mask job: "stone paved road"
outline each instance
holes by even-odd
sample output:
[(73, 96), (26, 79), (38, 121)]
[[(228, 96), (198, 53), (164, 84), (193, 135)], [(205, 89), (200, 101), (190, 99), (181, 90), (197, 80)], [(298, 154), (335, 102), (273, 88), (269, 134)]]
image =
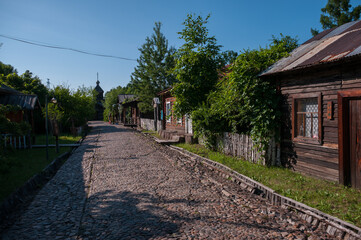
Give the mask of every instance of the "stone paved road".
[[(21, 218), (3, 235), (1, 239), (203, 239), (332, 239), (320, 229), (315, 229), (288, 210), (271, 205), (263, 199), (235, 187), (231, 181), (219, 179), (210, 171), (189, 163), (181, 157), (134, 131), (117, 125), (111, 125), (100, 122), (92, 122), (92, 130), (83, 143), (35, 198)], [(237, 194), (236, 202), (228, 193)]]

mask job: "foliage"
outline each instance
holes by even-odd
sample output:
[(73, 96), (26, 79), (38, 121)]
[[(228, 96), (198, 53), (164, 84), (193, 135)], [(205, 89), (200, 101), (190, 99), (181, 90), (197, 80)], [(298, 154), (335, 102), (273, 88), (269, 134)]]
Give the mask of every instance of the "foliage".
[(284, 168), (268, 167), (256, 164), (237, 158), (225, 155), (221, 153), (208, 150), (201, 145), (191, 144), (178, 144), (177, 146), (225, 165), (236, 171), (257, 181), (273, 189), (278, 193), (287, 197), (294, 199), (326, 213), (332, 215), (356, 225), (361, 228), (361, 201), (359, 201), (361, 194), (360, 190), (354, 189), (335, 183), (310, 177), (304, 176), (300, 174)]
[(7, 172), (9, 167), (13, 165), (11, 161), (7, 158), (8, 149), (5, 148), (5, 144), (2, 138), (1, 134), (11, 134), (17, 136), (21, 136), (26, 135), (30, 133), (31, 127), (29, 123), (23, 121), (18, 123), (19, 122), (12, 122), (7, 118), (7, 114), (16, 112), (21, 111), (21, 107), (19, 106), (7, 105), (0, 105), (0, 173), (4, 173)]
[(170, 71), (174, 66), (174, 56), (175, 49), (172, 47), (168, 47), (168, 41), (161, 31), (161, 23), (156, 21), (154, 29), (153, 27), (154, 32), (151, 37), (147, 37), (145, 43), (138, 49), (140, 52), (140, 56), (137, 60), (138, 64), (131, 76), (131, 81), (129, 86), (132, 88), (132, 93), (137, 95), (140, 99), (139, 108), (141, 112), (146, 113), (153, 112), (152, 100), (157, 94), (159, 92), (171, 86), (176, 81), (173, 75)]
[(176, 64), (173, 71), (178, 81), (174, 86), (172, 90), (172, 93), (177, 99), (174, 106), (174, 110), (177, 115), (182, 115), (191, 112), (199, 107), (206, 99), (209, 92), (213, 90), (218, 78), (217, 70), (220, 64), (220, 58), (219, 54), (221, 46), (216, 44), (216, 38), (213, 36), (209, 36), (208, 30), (206, 27), (210, 14), (205, 18), (189, 14), (183, 24), (185, 29), (178, 33), (185, 42), (177, 52), (176, 55)]
[(267, 148), (269, 140), (277, 131), (279, 125), (280, 111), (278, 108), (279, 104), (279, 96), (277, 95), (275, 83), (259, 79), (258, 74), (265, 70), (270, 66), (280, 59), (288, 55), (288, 53), (297, 47), (297, 40), (290, 37), (281, 35), (280, 39), (273, 36), (272, 42), (268, 48), (261, 48), (258, 50), (246, 50), (238, 56), (235, 62), (228, 68), (224, 69), (214, 91), (209, 94), (206, 105), (204, 104), (192, 113), (195, 134), (198, 136), (205, 136), (209, 145), (214, 147), (216, 135), (223, 132), (228, 132), (250, 134), (256, 145), (262, 150)]
[[(344, 24), (350, 22), (360, 19), (361, 8), (361, 4), (357, 6), (352, 9), (352, 7), (349, 0), (328, 0), (328, 1), (325, 7), (321, 9), (322, 13), (320, 18), (320, 22), (324, 30), (339, 26)], [(317, 35), (319, 32), (318, 30), (311, 28), (311, 32), (313, 36)]]
[[(59, 120), (65, 129), (74, 128), (86, 124), (86, 122), (94, 117), (95, 113), (96, 93), (93, 88), (79, 87), (76, 91), (72, 91), (69, 87), (63, 85), (59, 85), (50, 91), (48, 98), (48, 111), (49, 119), (55, 120)], [(56, 99), (57, 101), (56, 105), (49, 100), (53, 97), (57, 98)], [(45, 107), (43, 110), (45, 116)]]
[(45, 97), (48, 92), (48, 89), (42, 84), (40, 79), (36, 76), (33, 76), (33, 75), (28, 69), (25, 73), (20, 76), (15, 72), (11, 73), (7, 75), (1, 74), (0, 77), (0, 84), (4, 84), (12, 88), (25, 94), (35, 94), (37, 95), (42, 106), (44, 106), (45, 102)]
[(109, 121), (109, 115), (111, 112), (112, 116), (117, 116), (119, 113), (118, 104), (117, 106), (118, 95), (123, 94), (128, 94), (130, 90), (130, 88), (128, 87), (123, 87), (119, 86), (115, 88), (112, 88), (110, 91), (106, 92), (104, 102), (104, 113), (103, 118), (104, 116), (104, 121)]
[(0, 105), (0, 134), (11, 134), (19, 136), (25, 135), (29, 133), (31, 129), (31, 127), (29, 123), (23, 121), (18, 123), (19, 122), (12, 122), (5, 116), (8, 114), (12, 112), (16, 112), (21, 111), (21, 107), (20, 106), (6, 105)]
[(13, 73), (17, 73), (17, 71), (13, 66), (6, 64), (5, 64), (0, 61), (0, 74), (2, 74), (6, 76)]

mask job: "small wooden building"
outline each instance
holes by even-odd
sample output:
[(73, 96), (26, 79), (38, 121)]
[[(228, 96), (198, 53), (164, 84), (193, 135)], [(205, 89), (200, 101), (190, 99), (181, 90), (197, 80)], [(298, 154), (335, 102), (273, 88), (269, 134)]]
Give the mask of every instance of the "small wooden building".
[(281, 154), (283, 162), (291, 164), (298, 171), (321, 178), (338, 182), (361, 189), (361, 21), (355, 21), (323, 32), (301, 45), (291, 53), (289, 57), (282, 59), (263, 73), (261, 77), (266, 80), (277, 81), (283, 100), (282, 104), (283, 120), (280, 127), (281, 131)]
[(158, 93), (161, 99), (161, 118), (162, 122), (163, 130), (167, 130), (176, 132), (180, 134), (185, 134), (186, 132), (185, 125), (186, 121), (185, 116), (179, 117), (176, 116), (173, 111), (173, 107), (176, 100), (176, 98), (175, 97), (171, 95), (171, 88), (169, 88), (165, 90)]
[(139, 101), (136, 95), (130, 94), (120, 94), (122, 95), (118, 95), (118, 103), (121, 107), (120, 116), (120, 121), (126, 126), (131, 126), (135, 127), (139, 125), (140, 125), (140, 112), (138, 106)]
[(174, 114), (173, 107), (175, 103), (176, 99), (171, 93), (171, 88), (162, 91), (157, 94), (160, 96), (161, 102), (161, 107), (160, 118), (162, 122), (162, 130), (157, 131), (163, 138), (170, 139), (177, 139), (176, 141), (182, 142), (184, 141), (188, 143), (192, 143), (196, 140), (193, 137), (192, 123), (192, 119), (188, 115), (184, 115), (181, 117), (179, 117)]
[(1, 84), (0, 87), (0, 105), (9, 105), (18, 106), (22, 109), (20, 111), (8, 113), (6, 117), (13, 122), (20, 122), (25, 121), (29, 123), (32, 127), (32, 131), (35, 132), (34, 111), (41, 111), (41, 106), (37, 95), (24, 94), (13, 89), (5, 85)]

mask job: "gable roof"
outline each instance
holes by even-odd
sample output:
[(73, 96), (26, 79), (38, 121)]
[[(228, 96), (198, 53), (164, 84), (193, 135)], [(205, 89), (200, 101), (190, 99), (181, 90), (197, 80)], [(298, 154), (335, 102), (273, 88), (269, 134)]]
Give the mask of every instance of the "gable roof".
[(0, 85), (0, 94), (21, 94), (21, 93), (12, 88), (8, 87), (7, 85), (1, 84)]
[(27, 110), (33, 110), (37, 107), (41, 108), (41, 106), (38, 98), (37, 95), (24, 94), (18, 91), (3, 84), (0, 84), (0, 105), (9, 105), (20, 106), (22, 109)]
[(335, 28), (326, 30), (320, 33), (307, 41), (291, 52), (289, 56), (280, 60), (259, 75), (263, 76), (305, 68), (326, 63), (338, 61), (355, 56), (361, 56), (361, 20), (350, 22)]
[(40, 107), (40, 103), (38, 99), (37, 95), (17, 94), (7, 94), (5, 95), (0, 95), (0, 105), (9, 105), (20, 106), (22, 109), (27, 110), (33, 110), (37, 107), (41, 108)]

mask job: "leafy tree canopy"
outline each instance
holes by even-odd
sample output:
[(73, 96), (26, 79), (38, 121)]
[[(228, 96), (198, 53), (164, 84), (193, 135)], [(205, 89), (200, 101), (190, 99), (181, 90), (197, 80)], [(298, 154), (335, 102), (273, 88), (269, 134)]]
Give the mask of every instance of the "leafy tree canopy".
[(0, 83), (4, 84), (16, 90), (26, 94), (36, 94), (38, 97), (41, 104), (44, 105), (45, 103), (45, 97), (48, 92), (48, 89), (42, 83), (38, 76), (33, 76), (33, 73), (32, 73), (28, 70), (20, 76), (16, 73), (16, 71), (13, 67), (9, 65), (5, 65), (6, 67), (1, 70), (5, 73), (10, 73), (6, 75), (1, 73), (0, 77)]
[(208, 140), (208, 147), (215, 147), (215, 138), (219, 133), (228, 132), (250, 134), (256, 143), (260, 146), (267, 147), (269, 141), (276, 131), (279, 124), (280, 111), (278, 108), (279, 104), (279, 96), (277, 95), (275, 83), (262, 80), (257, 76), (259, 74), (280, 59), (288, 55), (290, 51), (297, 47), (297, 40), (288, 36), (282, 36), (278, 38), (273, 36), (273, 39), (269, 47), (263, 48), (256, 50), (246, 50), (239, 55), (234, 63), (223, 73), (223, 77), (219, 79), (215, 89), (209, 95), (206, 103), (192, 113), (195, 134), (199, 136), (205, 136)]
[(131, 76), (131, 81), (129, 86), (132, 90), (132, 93), (137, 95), (141, 101), (138, 105), (142, 113), (148, 113), (153, 111), (152, 100), (156, 95), (159, 92), (171, 86), (175, 81), (175, 77), (170, 71), (174, 66), (174, 56), (175, 49), (168, 46), (168, 41), (161, 31), (161, 23), (156, 21), (154, 29), (153, 27), (154, 32), (151, 36), (146, 38), (146, 42), (139, 48), (140, 56), (137, 60), (138, 64)]
[(184, 28), (179, 34), (179, 38), (184, 40), (185, 42), (176, 54), (176, 64), (173, 70), (174, 73), (178, 82), (174, 86), (172, 92), (177, 99), (174, 110), (178, 115), (190, 113), (205, 101), (209, 92), (213, 90), (218, 78), (218, 74), (217, 70), (220, 66), (220, 60), (222, 59), (219, 54), (221, 45), (217, 45), (216, 37), (210, 36), (206, 25), (210, 16), (209, 14), (206, 18), (189, 14), (183, 24)]
[(119, 112), (118, 106), (116, 106), (118, 97), (118, 95), (123, 94), (130, 94), (131, 89), (129, 86), (123, 87), (119, 86), (115, 88), (113, 88), (105, 94), (104, 105), (105, 110), (104, 111), (104, 119), (105, 121), (109, 121), (109, 113), (110, 113), (114, 116), (115, 116), (120, 113)]
[(13, 73), (17, 73), (17, 71), (13, 66), (6, 64), (5, 64), (0, 61), (0, 74), (2, 74), (6, 76), (9, 74)]
[[(78, 88), (76, 91), (71, 90), (68, 86), (63, 85), (59, 85), (52, 89), (49, 94), (48, 105), (49, 119), (58, 120), (61, 122), (64, 129), (67, 130), (71, 127), (76, 127), (84, 125), (88, 120), (93, 119), (95, 114), (96, 92), (93, 88), (89, 87), (89, 88), (83, 86)], [(50, 102), (50, 98), (56, 97), (57, 103), (55, 104)], [(45, 111), (45, 107), (43, 110)]]
[[(320, 22), (324, 30), (339, 26), (344, 24), (350, 22), (360, 19), (361, 8), (361, 4), (353, 8), (352, 7), (349, 0), (329, 0), (325, 7), (321, 9), (322, 13), (320, 18)], [(313, 36), (317, 35), (319, 32), (318, 30), (311, 28), (311, 32)]]

